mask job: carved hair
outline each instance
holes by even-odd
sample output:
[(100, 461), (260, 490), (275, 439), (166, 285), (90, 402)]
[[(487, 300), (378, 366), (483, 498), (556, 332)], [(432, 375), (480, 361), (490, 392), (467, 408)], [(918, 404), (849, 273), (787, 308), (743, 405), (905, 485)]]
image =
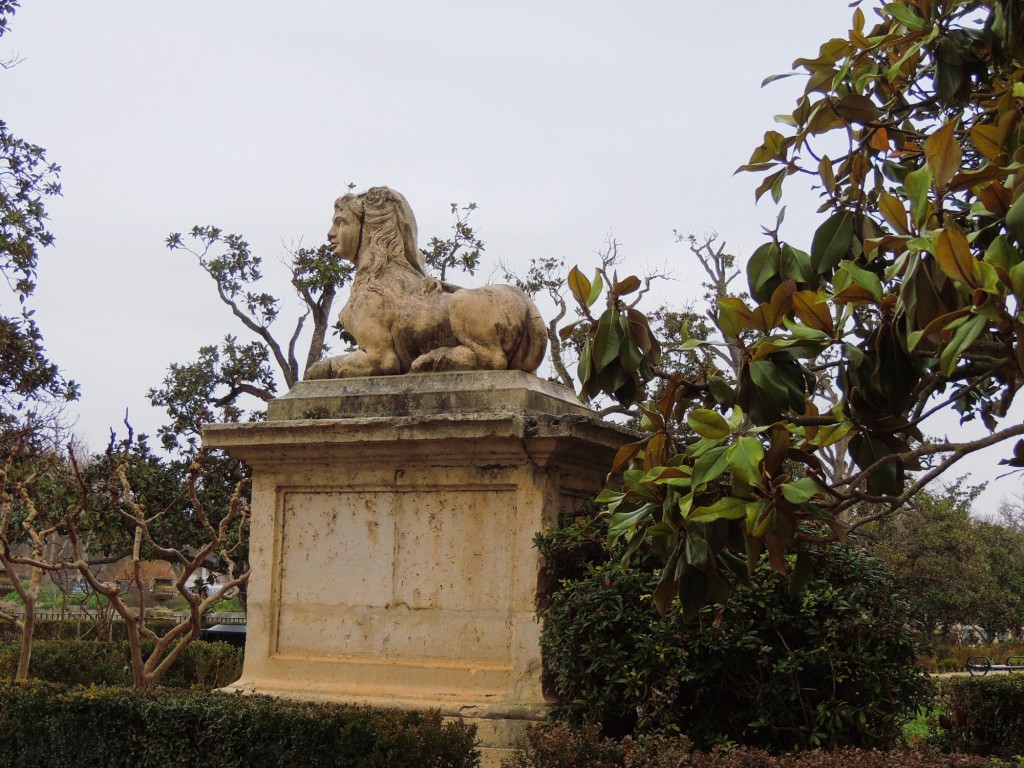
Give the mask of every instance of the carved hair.
[(422, 277), (426, 277), (422, 254), (416, 244), (417, 232), (415, 218), (409, 205), (404, 196), (386, 187), (374, 187), (360, 195), (347, 195), (336, 200), (336, 208), (349, 207), (361, 220), (360, 248), (363, 255), (360, 262), (359, 276), (370, 287), (383, 278), (388, 267), (396, 267), (411, 271)]

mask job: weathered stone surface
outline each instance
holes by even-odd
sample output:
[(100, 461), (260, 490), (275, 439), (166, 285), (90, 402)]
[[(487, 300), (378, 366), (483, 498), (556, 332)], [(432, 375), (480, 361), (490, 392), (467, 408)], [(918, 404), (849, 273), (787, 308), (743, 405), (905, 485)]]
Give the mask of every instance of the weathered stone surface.
[(475, 719), (487, 747), (505, 747), (526, 722), (542, 718), (548, 705), (540, 680), (539, 626), (535, 617), (536, 601), (548, 589), (533, 542), (534, 533), (555, 524), (560, 507), (572, 507), (599, 490), (614, 453), (633, 434), (592, 416), (570, 393), (519, 372), (480, 372), (457, 374), (428, 374), (361, 379), (303, 383), (271, 405), (268, 422), (207, 426), (205, 442), (246, 460), (254, 469), (248, 633), (244, 672), (233, 688), (295, 697), (432, 709)]
[(475, 289), (461, 289), (426, 275), (422, 252), (418, 249), (416, 221), (406, 198), (388, 187), (375, 187), (360, 195), (349, 194), (337, 199), (328, 238), (338, 258), (354, 262), (356, 271), (349, 298), (340, 314), (341, 325), (358, 341), (359, 351), (322, 360), (307, 369), (306, 379), (327, 379), (423, 372), (508, 369), (534, 372), (543, 360), (547, 340), (545, 324), (532, 300), (516, 287), (495, 284)]
[(565, 388), (521, 371), (481, 371), (402, 376), (370, 377), (351, 379), (308, 381), (299, 382), (286, 395), (271, 402), (268, 409), (267, 420), (366, 418), (483, 413), (504, 413), (593, 416), (593, 412), (581, 405), (575, 394)]

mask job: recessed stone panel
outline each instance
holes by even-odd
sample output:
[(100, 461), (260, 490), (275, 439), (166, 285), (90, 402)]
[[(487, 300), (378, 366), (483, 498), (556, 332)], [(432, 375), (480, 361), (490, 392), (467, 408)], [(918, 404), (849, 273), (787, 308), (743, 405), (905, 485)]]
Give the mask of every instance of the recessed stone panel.
[(334, 490), (290, 490), (281, 495), (280, 596), (275, 653), (286, 655), (439, 659), (447, 660), (470, 659), (489, 664), (511, 665), (511, 636), (510, 587), (513, 574), (513, 547), (501, 543), (510, 537), (515, 518), (515, 492), (513, 487), (495, 486), (488, 488), (437, 488)]
[(370, 606), (383, 608), (388, 605), (394, 562), (394, 494), (362, 491), (292, 491), (283, 492), (281, 514), (282, 534), (278, 576), (281, 602), (328, 609), (335, 606)]

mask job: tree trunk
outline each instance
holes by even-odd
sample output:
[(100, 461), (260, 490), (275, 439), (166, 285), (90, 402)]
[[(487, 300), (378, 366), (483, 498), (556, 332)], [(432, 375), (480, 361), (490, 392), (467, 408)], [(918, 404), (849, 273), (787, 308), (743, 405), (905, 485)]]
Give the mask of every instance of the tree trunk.
[(15, 676), (15, 680), (27, 680), (30, 666), (32, 651), (32, 644), (34, 633), (36, 603), (43, 581), (44, 573), (41, 568), (33, 567), (31, 571), (29, 585), (22, 596), (25, 609), (25, 616), (22, 627), (22, 639), (18, 666)]
[(20, 681), (27, 680), (31, 661), (32, 649), (32, 642), (34, 633), (36, 594), (32, 594), (25, 601), (25, 617), (22, 624), (22, 637), (17, 670), (14, 679)]

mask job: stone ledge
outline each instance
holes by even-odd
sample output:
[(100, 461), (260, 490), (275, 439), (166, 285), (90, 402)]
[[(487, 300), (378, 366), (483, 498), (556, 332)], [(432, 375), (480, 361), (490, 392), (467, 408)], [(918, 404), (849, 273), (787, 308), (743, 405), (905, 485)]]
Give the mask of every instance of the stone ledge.
[(548, 712), (548, 704), (516, 704), (497, 696), (489, 700), (464, 696), (430, 694), (412, 695), (408, 692), (389, 693), (383, 685), (375, 692), (355, 692), (348, 686), (312, 681), (267, 677), (243, 678), (218, 690), (248, 694), (269, 695), (296, 700), (315, 701), (343, 701), (353, 704), (395, 709), (416, 710), (432, 709), (447, 717), (533, 722), (543, 720)]
[(596, 416), (581, 404), (573, 392), (561, 386), (520, 371), (474, 371), (470, 372), (412, 374), (298, 382), (288, 393), (269, 404), (267, 418), (271, 422), (298, 420), (388, 417), (393, 418), (449, 414), (500, 413)]
[(572, 463), (595, 464), (606, 472), (616, 452), (623, 444), (637, 439), (637, 433), (620, 425), (601, 420), (595, 415), (568, 415), (560, 416), (471, 413), (425, 416), (298, 420), (209, 425), (204, 428), (204, 443), (207, 447), (224, 449), (250, 463), (320, 461), (332, 456), (358, 462), (377, 462), (383, 456), (391, 455), (398, 444), (406, 460), (417, 456), (435, 465), (472, 465), (509, 461), (526, 454), (543, 465), (556, 456), (572, 455)]

